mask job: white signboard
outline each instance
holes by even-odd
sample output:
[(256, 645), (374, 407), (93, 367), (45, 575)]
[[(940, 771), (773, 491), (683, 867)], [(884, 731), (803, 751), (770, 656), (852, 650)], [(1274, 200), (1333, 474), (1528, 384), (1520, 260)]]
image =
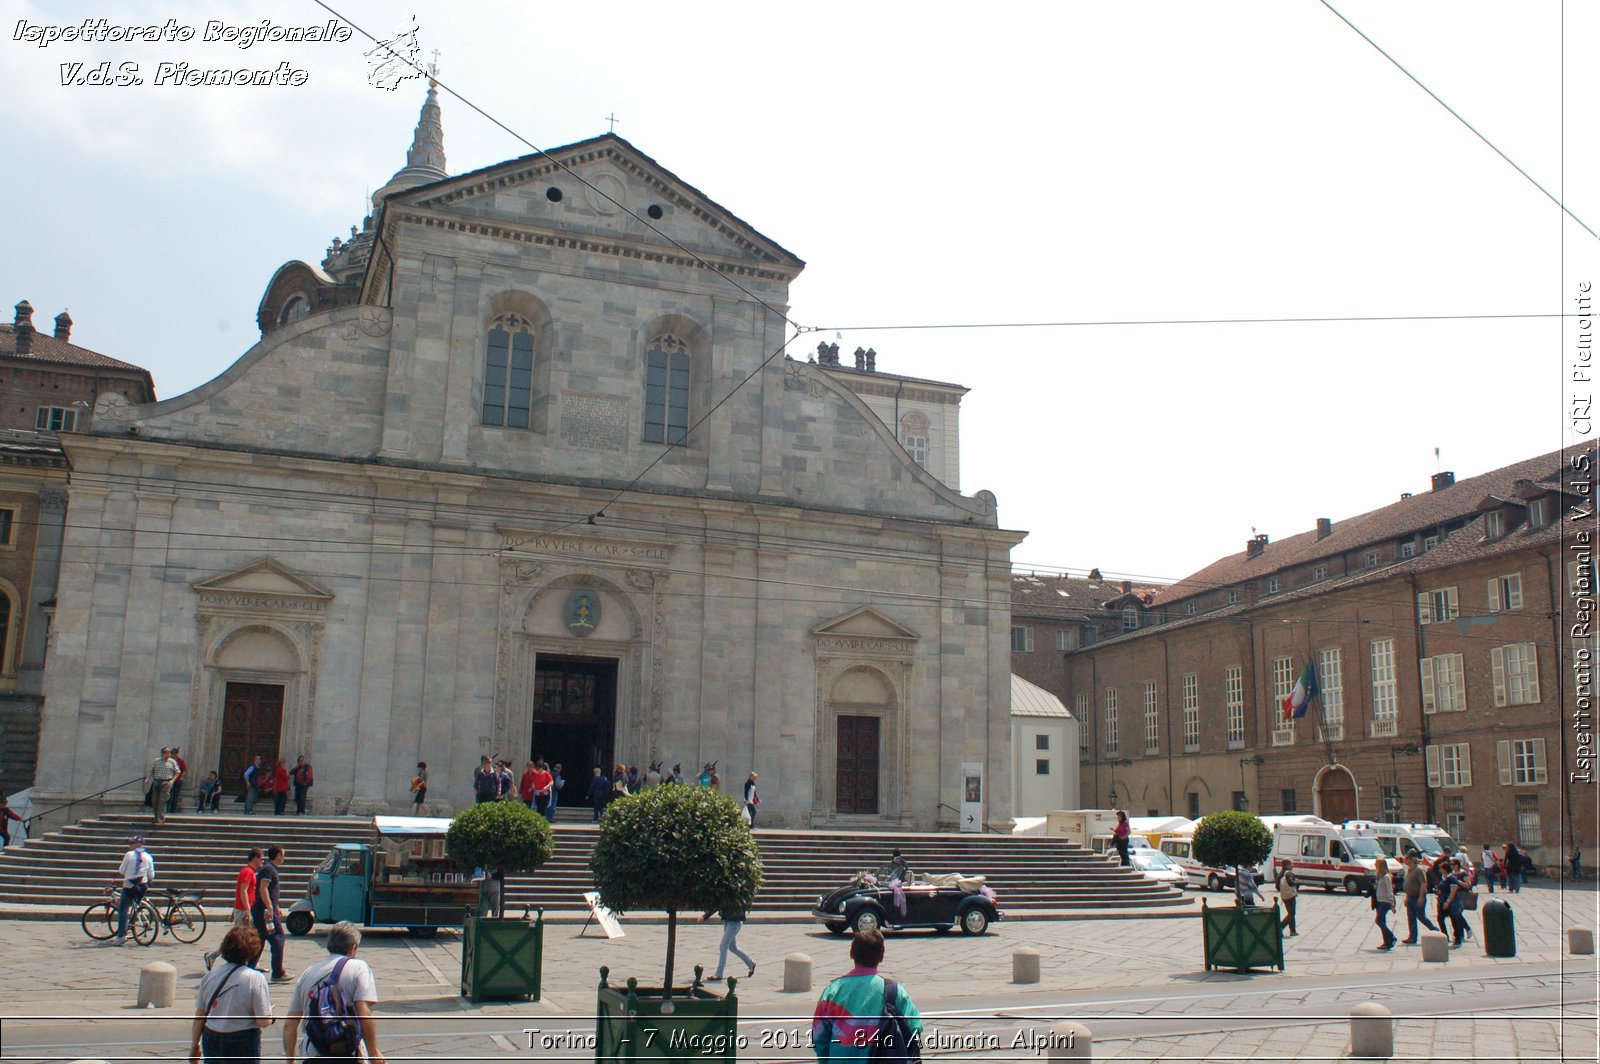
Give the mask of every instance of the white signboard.
[(961, 763), (961, 778), (962, 790), (960, 808), (960, 831), (965, 832), (981, 832), (983, 828), (983, 763)]
[[(581, 894), (590, 910), (592, 920), (598, 922), (604, 931), (608, 939), (623, 938), (625, 934), (615, 914), (600, 902), (600, 896), (598, 892), (586, 892)], [(585, 931), (588, 926), (586, 922)]]

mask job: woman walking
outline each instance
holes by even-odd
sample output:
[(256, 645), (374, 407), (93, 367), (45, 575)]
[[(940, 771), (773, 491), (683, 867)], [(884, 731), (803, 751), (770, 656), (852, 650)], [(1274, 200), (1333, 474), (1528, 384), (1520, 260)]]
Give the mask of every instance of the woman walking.
[(261, 1031), (273, 1022), (267, 975), (249, 965), (262, 947), (255, 929), (239, 924), (230, 929), (221, 943), (220, 954), (230, 964), (207, 972), (202, 978), (197, 992), (189, 1059), (191, 1064), (231, 1062), (260, 1062)]
[(1288, 936), (1292, 937), (1297, 935), (1296, 915), (1300, 883), (1291, 860), (1285, 860), (1277, 881), (1277, 890), (1280, 899), (1283, 903), (1285, 914), (1280, 926), (1285, 929)]
[[(748, 976), (754, 976), (756, 969), (756, 960), (739, 947), (737, 939), (746, 919), (746, 912), (738, 910), (725, 909), (720, 912), (723, 924), (723, 932), (719, 949), (718, 962), (715, 974), (710, 977), (710, 981), (723, 981), (727, 958), (730, 951), (748, 966)], [(708, 912), (702, 916), (702, 922), (708, 920), (714, 913)]]
[(1392, 950), (1398, 939), (1388, 926), (1388, 916), (1394, 910), (1395, 900), (1393, 882), (1390, 876), (1386, 859), (1381, 857), (1375, 861), (1375, 876), (1373, 904), (1376, 913), (1374, 921), (1382, 932), (1383, 942), (1378, 948), (1383, 951)]
[(1525, 859), (1521, 851), (1512, 842), (1506, 842), (1502, 866), (1507, 890), (1511, 893), (1520, 893), (1524, 877), (1524, 863)]
[(1129, 851), (1131, 828), (1124, 810), (1117, 810), (1117, 823), (1113, 830), (1113, 842), (1118, 853), (1121, 866), (1128, 867), (1131, 862)]

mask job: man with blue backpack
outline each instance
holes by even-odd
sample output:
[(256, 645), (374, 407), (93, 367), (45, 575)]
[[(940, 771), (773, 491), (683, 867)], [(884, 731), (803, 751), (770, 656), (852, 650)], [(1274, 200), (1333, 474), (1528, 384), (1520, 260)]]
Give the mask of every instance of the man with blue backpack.
[(812, 1047), (818, 1061), (881, 1061), (901, 1063), (921, 1060), (922, 1023), (919, 1012), (903, 986), (878, 972), (884, 956), (884, 940), (881, 932), (874, 930), (855, 933), (849, 950), (854, 967), (844, 975), (831, 981), (823, 992), (813, 1013)]
[(376, 1042), (376, 1022), (370, 1007), (379, 1000), (370, 966), (355, 956), (361, 940), (359, 928), (345, 920), (331, 927), (327, 941), (328, 957), (306, 969), (295, 984), (283, 1033), (283, 1043), (287, 1062), (344, 1057), (353, 1058), (364, 1054), (368, 1061), (387, 1064)]

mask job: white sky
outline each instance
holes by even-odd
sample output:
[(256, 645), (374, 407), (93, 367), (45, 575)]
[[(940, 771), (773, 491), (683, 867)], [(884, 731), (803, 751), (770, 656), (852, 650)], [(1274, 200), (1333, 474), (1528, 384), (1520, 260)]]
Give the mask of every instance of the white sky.
[[(801, 358), (843, 326), (842, 352), (875, 346), (880, 370), (964, 383), (962, 490), (996, 492), (1002, 525), (1031, 532), (1013, 556), (1018, 566), (1176, 578), (1243, 547), (1253, 527), (1279, 538), (1425, 490), (1436, 461), (1465, 477), (1573, 442), (1562, 391), (1577, 326), (1557, 319), (869, 331), (868, 325), (1571, 312), (1579, 280), (1600, 281), (1600, 244), (1316, 0), (1209, 3), (635, 3), (336, 2), (331, 6), (383, 37), (417, 24), (423, 51), (441, 51), (442, 80), (542, 148), (598, 135), (614, 111), (618, 133), (810, 264), (791, 292), (795, 322), (828, 330), (790, 345)], [(0, 60), (10, 92), (0, 115), (8, 204), (0, 302), (32, 301), (38, 328), (70, 307), (76, 343), (149, 368), (164, 399), (216, 377), (257, 339), (253, 315), (267, 280), (287, 260), (320, 261), (329, 240), (360, 221), (367, 195), (402, 165), (424, 90), (415, 80), (390, 93), (368, 85), (365, 38), (342, 44), (30, 44), (14, 39), (18, 20), (56, 25), (98, 16), (116, 22), (321, 24), (329, 15), (312, 2), (9, 3)], [(1599, 4), (1335, 0), (1333, 4), (1587, 223), (1600, 230)], [(529, 151), (447, 94), (442, 99), (449, 170), (458, 174)], [(304, 87), (178, 88), (151, 85), (159, 61), (270, 68), (285, 60), (310, 75)], [(144, 86), (61, 86), (61, 63), (137, 62)]]

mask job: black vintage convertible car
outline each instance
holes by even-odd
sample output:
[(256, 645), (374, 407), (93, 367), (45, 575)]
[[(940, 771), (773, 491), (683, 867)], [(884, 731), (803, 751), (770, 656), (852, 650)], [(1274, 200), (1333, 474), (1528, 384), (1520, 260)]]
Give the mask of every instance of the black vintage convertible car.
[(812, 913), (830, 932), (841, 935), (853, 931), (931, 928), (945, 932), (958, 926), (966, 934), (983, 934), (990, 924), (1003, 919), (993, 892), (984, 887), (984, 876), (914, 874), (897, 892), (890, 881), (864, 872), (844, 886), (820, 896)]

